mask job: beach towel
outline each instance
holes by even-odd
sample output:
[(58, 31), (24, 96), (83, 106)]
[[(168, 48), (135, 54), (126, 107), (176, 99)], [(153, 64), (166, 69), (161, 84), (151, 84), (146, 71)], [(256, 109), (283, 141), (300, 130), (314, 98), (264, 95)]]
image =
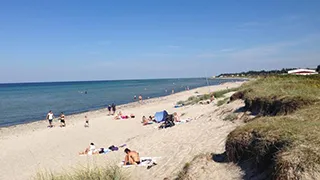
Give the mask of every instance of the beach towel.
[(187, 123), (191, 121), (193, 119), (190, 118), (186, 118), (188, 119), (181, 119), (180, 122), (175, 122), (175, 124), (178, 124), (176, 125)]
[(157, 161), (160, 157), (141, 157), (140, 160), (141, 163), (138, 165), (124, 165), (124, 161), (123, 160), (120, 164), (119, 162), (120, 167), (128, 168), (137, 166), (140, 167), (147, 167), (151, 168), (150, 167), (158, 164), (156, 163)]

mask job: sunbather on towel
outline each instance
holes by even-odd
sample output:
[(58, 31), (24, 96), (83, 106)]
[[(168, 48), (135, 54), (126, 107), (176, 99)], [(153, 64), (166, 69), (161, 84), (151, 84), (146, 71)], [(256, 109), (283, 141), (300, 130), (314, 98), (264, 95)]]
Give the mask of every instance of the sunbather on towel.
[(152, 124), (153, 123), (151, 119), (150, 121), (150, 118), (146, 118), (144, 115), (142, 118), (142, 122), (140, 122), (144, 125)]
[(86, 154), (90, 155), (95, 154), (99, 154), (99, 150), (101, 149), (96, 149), (95, 145), (93, 144), (95, 143), (91, 143), (89, 147), (84, 150), (86, 151), (80, 152), (79, 151), (79, 155), (85, 155)]
[(124, 164), (125, 165), (138, 165), (140, 164), (140, 160), (139, 153), (138, 153), (135, 151), (131, 151), (131, 150), (127, 148), (123, 151), (126, 153)]
[(188, 119), (181, 119), (177, 112), (174, 112), (173, 114), (174, 118), (174, 122), (181, 123), (185, 123), (190, 121), (189, 117)]
[[(123, 119), (129, 119), (129, 116), (127, 115), (123, 115), (121, 111), (120, 111), (117, 116), (116, 115), (114, 119), (116, 120)], [(130, 115), (131, 118), (135, 118), (135, 115), (133, 114)]]

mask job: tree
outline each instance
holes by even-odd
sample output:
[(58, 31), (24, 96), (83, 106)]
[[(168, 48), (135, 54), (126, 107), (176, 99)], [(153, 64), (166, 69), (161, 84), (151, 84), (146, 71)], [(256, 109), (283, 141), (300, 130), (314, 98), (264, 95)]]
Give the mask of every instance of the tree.
[(320, 65), (318, 65), (316, 71), (320, 73)]

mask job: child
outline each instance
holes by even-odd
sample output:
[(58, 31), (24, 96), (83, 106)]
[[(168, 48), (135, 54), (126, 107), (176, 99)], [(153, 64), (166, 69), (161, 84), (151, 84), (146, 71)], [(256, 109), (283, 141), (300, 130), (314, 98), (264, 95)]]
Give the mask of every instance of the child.
[(84, 127), (89, 127), (89, 120), (87, 116), (85, 116), (85, 123)]

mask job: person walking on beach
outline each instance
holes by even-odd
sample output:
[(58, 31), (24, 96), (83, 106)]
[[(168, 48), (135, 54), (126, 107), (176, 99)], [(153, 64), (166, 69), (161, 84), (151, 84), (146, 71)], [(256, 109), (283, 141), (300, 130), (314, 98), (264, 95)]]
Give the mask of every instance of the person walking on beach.
[(113, 116), (116, 112), (116, 106), (113, 102), (111, 106), (112, 108), (112, 114)]
[(111, 105), (108, 105), (108, 110), (109, 114), (108, 114), (110, 117), (111, 113)]
[(65, 120), (65, 116), (63, 112), (61, 112), (60, 117), (60, 123), (61, 123), (60, 127), (65, 127), (66, 125)]
[(53, 127), (52, 123), (54, 116), (53, 112), (50, 110), (47, 115), (46, 118), (49, 122), (49, 126), (48, 127), (52, 128)]
[(85, 128), (89, 127), (89, 120), (87, 116), (85, 116), (85, 123), (84, 127), (87, 127)]

